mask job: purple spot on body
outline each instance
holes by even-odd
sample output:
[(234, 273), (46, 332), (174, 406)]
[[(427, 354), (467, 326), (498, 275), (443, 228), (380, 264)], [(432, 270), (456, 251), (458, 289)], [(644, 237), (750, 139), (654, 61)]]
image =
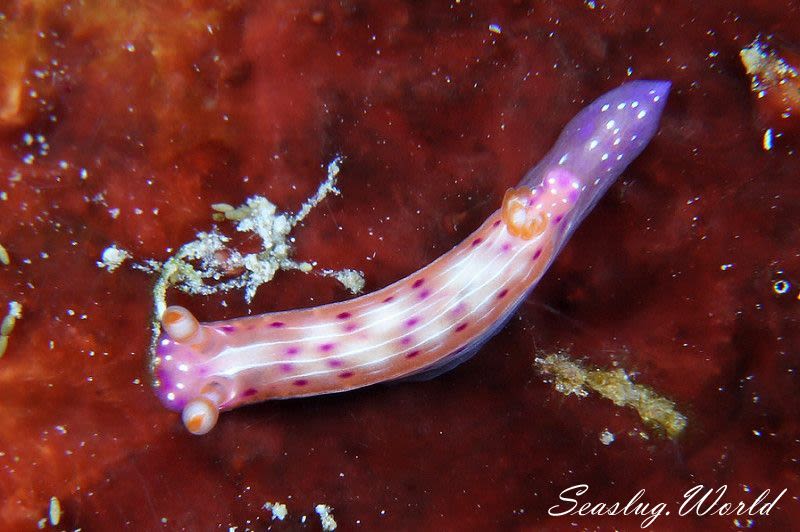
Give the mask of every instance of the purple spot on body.
[(503, 289), (497, 294), (497, 298), (500, 299), (504, 298), (508, 293), (508, 289)]
[(280, 366), (281, 371), (285, 373), (289, 373), (293, 371), (294, 367), (294, 365), (290, 363), (281, 363)]
[(501, 246), (501, 251), (504, 252), (508, 252), (511, 248), (511, 244), (507, 242)]
[(455, 307), (451, 310), (452, 315), (457, 316), (462, 314), (466, 311), (467, 307), (466, 303), (462, 301)]
[(423, 299), (427, 298), (430, 294), (430, 290), (426, 289), (424, 290), (422, 290), (419, 294), (419, 299)]
[(394, 296), (390, 296), (386, 298), (381, 302), (385, 303), (388, 303), (394, 300)]
[(299, 379), (297, 380), (296, 380), (292, 383), (296, 386), (304, 386), (308, 384), (308, 381), (305, 379)]
[(292, 356), (298, 354), (300, 350), (298, 347), (288, 347), (285, 351), (285, 355)]
[(331, 359), (327, 361), (328, 366), (332, 368), (337, 368), (341, 367), (343, 364), (342, 360), (336, 359)]
[(400, 340), (401, 345), (406, 346), (410, 344), (412, 342), (412, 338), (408, 336), (405, 337)]
[(336, 315), (337, 319), (344, 320), (349, 318), (352, 316), (350, 312), (343, 312)]
[(343, 329), (347, 332), (352, 332), (356, 330), (358, 326), (356, 323), (350, 323), (344, 325)]
[(420, 353), (420, 351), (418, 350), (414, 350), (407, 354), (406, 353), (406, 358), (413, 358), (419, 355)]
[(250, 388), (246, 390), (242, 393), (243, 398), (244, 397), (249, 397), (253, 396), (257, 394), (257, 390), (254, 388)]
[(532, 258), (532, 260), (537, 260), (540, 256), (542, 252), (542, 251), (541, 247), (540, 249), (537, 249)]
[(352, 372), (346, 371), (348, 372), (343, 372), (339, 374), (339, 377), (342, 378), (349, 378), (353, 376), (355, 374)]
[(230, 333), (235, 331), (236, 329), (236, 327), (232, 325), (225, 325), (221, 327), (221, 330), (225, 333)]
[(563, 217), (563, 215), (558, 215), (554, 220), (554, 221), (556, 224), (562, 221)]
[(472, 241), (472, 247), (474, 247), (480, 244), (483, 240), (482, 238), (476, 238), (476, 239)]
[(417, 317), (412, 317), (405, 322), (407, 327), (412, 327), (418, 323), (419, 322), (419, 318)]
[(285, 326), (286, 324), (283, 322), (277, 321), (273, 321), (275, 322), (270, 323), (270, 327), (277, 328), (281, 328)]
[(333, 350), (335, 346), (335, 344), (331, 343), (324, 343), (326, 344), (321, 344), (319, 347), (320, 351), (325, 352), (329, 352)]
[(418, 279), (412, 284), (412, 288), (414, 289), (418, 288), (424, 283), (424, 279)]
[(460, 332), (467, 328), (468, 324), (466, 323), (462, 323), (458, 325), (455, 330), (456, 332)]
[(498, 220), (494, 222), (493, 227), (497, 227), (501, 224), (501, 220)]

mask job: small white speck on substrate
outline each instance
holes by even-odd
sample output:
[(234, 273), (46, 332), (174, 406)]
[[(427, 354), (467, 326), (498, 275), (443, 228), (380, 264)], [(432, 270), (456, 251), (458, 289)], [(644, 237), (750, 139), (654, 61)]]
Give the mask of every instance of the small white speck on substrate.
[(765, 131), (763, 137), (762, 142), (762, 146), (765, 151), (771, 150), (773, 146), (773, 130), (770, 128)]
[(615, 441), (615, 437), (613, 433), (612, 433), (607, 429), (605, 429), (600, 435), (600, 439), (601, 443), (607, 446), (614, 442)]
[(62, 513), (60, 502), (57, 497), (53, 496), (50, 500), (48, 515), (49, 519), (51, 525), (54, 526), (58, 525), (60, 521)]
[(788, 292), (790, 288), (790, 283), (785, 280), (776, 280), (773, 285), (773, 289), (775, 293), (780, 295), (784, 294)]
[(488, 28), (490, 32), (497, 34), (501, 34), (502, 33), (502, 29), (498, 24), (492, 23), (493, 24), (489, 24)]

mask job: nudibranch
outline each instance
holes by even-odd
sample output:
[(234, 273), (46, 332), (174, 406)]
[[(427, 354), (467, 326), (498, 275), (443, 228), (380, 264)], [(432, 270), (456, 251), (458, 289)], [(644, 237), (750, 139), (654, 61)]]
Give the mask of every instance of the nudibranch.
[(380, 290), (344, 302), (201, 324), (186, 307), (168, 306), (161, 317), (162, 330), (154, 352), (154, 385), (158, 396), (169, 409), (182, 412), (183, 423), (193, 434), (204, 434), (214, 428), (219, 412), (261, 401), (341, 392), (400, 378), (428, 378), (444, 372), (467, 360), (499, 329), (532, 290), (587, 213), (633, 159), (638, 156), (656, 132), (671, 83), (664, 81), (633, 81), (600, 97), (570, 121), (549, 153), (505, 194), (501, 208), (460, 244), (424, 268)]

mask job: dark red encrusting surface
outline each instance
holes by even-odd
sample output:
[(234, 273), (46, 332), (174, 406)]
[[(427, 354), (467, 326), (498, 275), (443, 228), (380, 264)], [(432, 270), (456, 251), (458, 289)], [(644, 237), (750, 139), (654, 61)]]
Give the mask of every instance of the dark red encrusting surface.
[[(749, 518), (760, 528), (787, 530), (800, 519), (798, 468), (800, 456), (800, 323), (800, 160), (788, 137), (765, 152), (755, 99), (737, 53), (761, 32), (800, 44), (800, 11), (794, 2), (596, 2), (383, 2), (274, 1), (262, 2), (108, 3), (11, 1), (0, 12), (0, 192), (0, 241), (11, 253), (11, 266), (0, 266), (0, 306), (17, 299), (25, 307), (0, 364), (0, 522), (4, 529), (34, 529), (54, 495), (62, 504), (64, 529), (263, 529), (271, 523), (264, 501), (285, 502), (291, 514), (273, 530), (320, 529), (313, 504), (330, 504), (341, 529), (392, 530), (638, 527), (643, 517), (547, 516), (562, 489), (585, 482), (591, 489), (582, 502), (626, 502), (643, 488), (645, 501), (670, 505), (655, 527), (700, 530), (747, 527), (748, 516), (677, 516), (682, 493), (698, 484), (728, 488), (726, 501), (752, 501), (763, 489), (788, 490), (769, 515)], [(564, 124), (589, 101), (629, 79), (672, 79), (673, 87), (659, 134), (585, 222), (518, 316), (470, 362), (433, 381), (380, 386), (338, 396), (261, 404), (224, 414), (209, 436), (192, 437), (150, 391), (147, 369), (152, 278), (128, 266), (108, 274), (94, 264), (111, 243), (130, 251), (137, 260), (160, 258), (211, 225), (209, 205), (264, 194), (289, 211), (315, 190), (334, 154), (344, 154), (339, 197), (330, 197), (297, 230), (296, 258), (318, 260), (321, 267), (363, 269), (370, 291), (406, 276), (450, 249), (499, 206), (504, 191), (546, 152)], [(679, 441), (641, 437), (637, 414), (598, 398), (563, 397), (532, 368), (534, 354), (564, 348), (593, 365), (609, 368), (614, 361), (678, 404), (690, 423)], [(332, 280), (283, 272), (261, 290), (249, 309), (255, 313), (325, 303), (350, 297)], [(247, 313), (239, 293), (209, 299), (170, 295), (205, 321)], [(608, 447), (598, 437), (606, 428), (617, 436)], [(773, 287), (781, 279), (790, 285), (781, 295)]]

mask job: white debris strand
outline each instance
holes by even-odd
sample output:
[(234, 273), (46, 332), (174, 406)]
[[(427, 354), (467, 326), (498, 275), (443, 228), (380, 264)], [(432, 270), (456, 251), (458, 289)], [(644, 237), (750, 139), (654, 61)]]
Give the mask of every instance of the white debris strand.
[[(251, 303), (261, 285), (272, 280), (279, 270), (296, 270), (306, 273), (313, 271), (313, 263), (294, 260), (291, 256), (293, 240), (289, 234), (329, 193), (340, 194), (335, 185), (342, 158), (337, 156), (327, 165), (327, 176), (314, 195), (304, 202), (296, 214), (281, 213), (273, 202), (262, 196), (253, 196), (237, 207), (224, 203), (213, 203), (214, 219), (220, 222), (234, 222), (236, 232), (256, 234), (261, 242), (260, 249), (253, 253), (242, 253), (229, 247), (230, 239), (214, 226), (210, 231), (198, 233), (193, 241), (186, 243), (164, 262), (150, 261), (133, 266), (138, 269), (160, 274), (153, 290), (155, 317), (161, 316), (166, 308), (166, 293), (171, 286), (191, 295), (209, 295), (242, 288), (246, 303)], [(325, 270), (320, 274), (335, 278), (354, 294), (360, 292), (364, 286), (363, 274), (354, 270), (346, 269), (341, 271)], [(160, 333), (159, 321), (153, 320), (153, 343)]]

